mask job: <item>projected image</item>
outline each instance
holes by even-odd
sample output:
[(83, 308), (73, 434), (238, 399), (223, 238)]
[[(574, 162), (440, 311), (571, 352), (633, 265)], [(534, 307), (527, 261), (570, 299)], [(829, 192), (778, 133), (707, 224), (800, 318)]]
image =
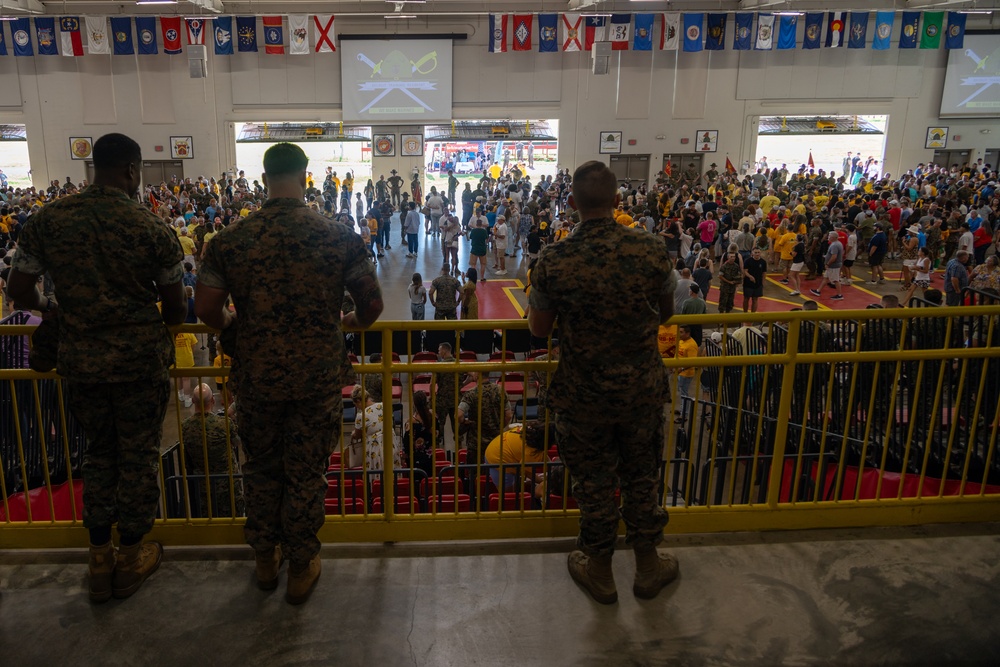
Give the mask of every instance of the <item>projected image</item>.
[(967, 35), (964, 41), (965, 48), (949, 51), (948, 61), (940, 114), (942, 116), (970, 116), (979, 117), (1000, 115), (1000, 34)]
[(341, 59), (344, 121), (371, 123), (375, 124), (400, 121), (428, 122), (449, 120), (451, 116), (452, 94), (452, 44), (450, 40), (349, 40), (343, 42)]

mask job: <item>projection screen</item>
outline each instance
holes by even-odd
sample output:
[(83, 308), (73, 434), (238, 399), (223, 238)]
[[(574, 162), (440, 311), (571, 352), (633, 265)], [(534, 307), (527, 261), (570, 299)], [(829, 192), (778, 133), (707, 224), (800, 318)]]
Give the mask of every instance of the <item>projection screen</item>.
[(1000, 33), (988, 34), (967, 34), (964, 38), (964, 48), (949, 51), (940, 111), (940, 117), (997, 117), (1000, 113)]

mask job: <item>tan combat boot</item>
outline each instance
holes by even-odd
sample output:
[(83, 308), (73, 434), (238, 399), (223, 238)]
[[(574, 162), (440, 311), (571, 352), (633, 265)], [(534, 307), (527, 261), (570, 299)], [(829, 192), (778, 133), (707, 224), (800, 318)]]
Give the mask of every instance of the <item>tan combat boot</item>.
[(612, 604), (617, 602), (618, 596), (611, 567), (612, 555), (589, 557), (581, 551), (575, 550), (568, 555), (568, 568), (572, 578), (590, 594), (594, 600), (602, 604)]
[(291, 604), (296, 605), (304, 603), (309, 597), (321, 573), (321, 560), (318, 554), (304, 564), (292, 563), (289, 568), (286, 596), (286, 601)]
[(91, 601), (97, 603), (104, 603), (112, 597), (112, 580), (118, 554), (110, 540), (105, 544), (101, 545), (90, 545), (89, 554), (89, 596)]
[(283, 559), (282, 553), (280, 545), (270, 549), (259, 551), (255, 551), (256, 571), (256, 576), (258, 588), (262, 590), (273, 590), (277, 587), (279, 572)]
[(118, 561), (113, 578), (113, 594), (115, 598), (121, 599), (129, 597), (137, 591), (145, 580), (158, 569), (162, 558), (163, 550), (162, 545), (157, 542), (140, 542), (131, 546), (121, 546), (119, 550)]
[(634, 550), (636, 561), (636, 573), (633, 588), (634, 596), (644, 599), (650, 599), (655, 598), (662, 588), (678, 577), (679, 567), (676, 557), (668, 553), (660, 554), (655, 547), (642, 549), (638, 548)]

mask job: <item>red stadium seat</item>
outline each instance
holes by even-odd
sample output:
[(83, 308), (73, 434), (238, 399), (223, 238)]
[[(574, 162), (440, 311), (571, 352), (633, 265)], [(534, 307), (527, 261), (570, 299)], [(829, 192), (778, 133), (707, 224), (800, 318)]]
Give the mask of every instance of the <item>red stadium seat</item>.
[[(564, 499), (562, 496), (550, 493), (547, 498), (546, 509), (552, 510), (555, 509), (564, 509)], [(565, 509), (578, 509), (577, 503), (572, 496), (568, 496), (565, 500)]]
[[(402, 514), (417, 513), (421, 512), (418, 498), (412, 498), (408, 496), (403, 497), (396, 497), (394, 504), (396, 514)], [(382, 512), (383, 502), (381, 497), (375, 497), (372, 502), (372, 512), (377, 514)]]
[[(527, 492), (515, 493), (505, 493), (503, 500), (503, 511), (509, 511), (528, 510), (533, 509), (532, 502), (532, 494)], [(497, 511), (500, 504), (500, 495), (496, 493), (489, 494), (489, 511)]]
[(339, 498), (327, 498), (324, 502), (326, 516), (345, 514), (364, 514), (365, 506), (363, 499), (359, 498), (351, 499), (345, 499), (342, 513)]
[(465, 494), (459, 494), (458, 496), (448, 495), (443, 495), (438, 498), (432, 497), (428, 500), (429, 506), (429, 511), (443, 513), (455, 512), (457, 506), (457, 511), (462, 512), (470, 511), (471, 500), (469, 495)]
[(340, 478), (335, 474), (328, 477), (328, 486), (326, 494), (327, 499), (338, 498), (342, 495), (347, 498), (363, 499), (364, 491), (364, 482), (360, 479), (345, 479), (342, 492), (340, 485)]
[[(52, 508), (50, 508), (48, 489), (44, 486), (29, 490), (26, 495), (24, 492), (15, 493), (8, 497), (7, 502), (10, 512), (10, 521), (28, 521), (28, 505), (30, 505), (32, 522), (53, 520), (60, 521), (74, 520), (72, 497), (75, 501), (75, 518), (81, 521), (83, 508), (83, 480), (74, 480), (71, 488), (69, 482), (52, 486)], [(8, 520), (2, 501), (0, 503), (0, 522)]]
[(412, 360), (413, 363), (419, 363), (438, 362), (438, 357), (434, 352), (426, 351), (422, 351), (414, 354)]

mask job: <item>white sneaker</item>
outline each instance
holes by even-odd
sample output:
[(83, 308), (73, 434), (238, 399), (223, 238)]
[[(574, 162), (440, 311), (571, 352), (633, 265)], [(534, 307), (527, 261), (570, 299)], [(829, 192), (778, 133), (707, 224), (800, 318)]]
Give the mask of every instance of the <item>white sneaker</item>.
[(504, 270), (499, 270), (494, 272), (497, 275), (506, 275), (508, 271)]
[(868, 281), (868, 284), (873, 285), (877, 285), (878, 283), (878, 281), (874, 280), (870, 280), (872, 281)]
[(790, 292), (789, 296), (795, 296), (800, 295), (800, 292), (798, 291), (793, 291), (791, 292)]
[(189, 408), (193, 406), (193, 401), (192, 397), (186, 395), (183, 399), (183, 404), (185, 408)]

